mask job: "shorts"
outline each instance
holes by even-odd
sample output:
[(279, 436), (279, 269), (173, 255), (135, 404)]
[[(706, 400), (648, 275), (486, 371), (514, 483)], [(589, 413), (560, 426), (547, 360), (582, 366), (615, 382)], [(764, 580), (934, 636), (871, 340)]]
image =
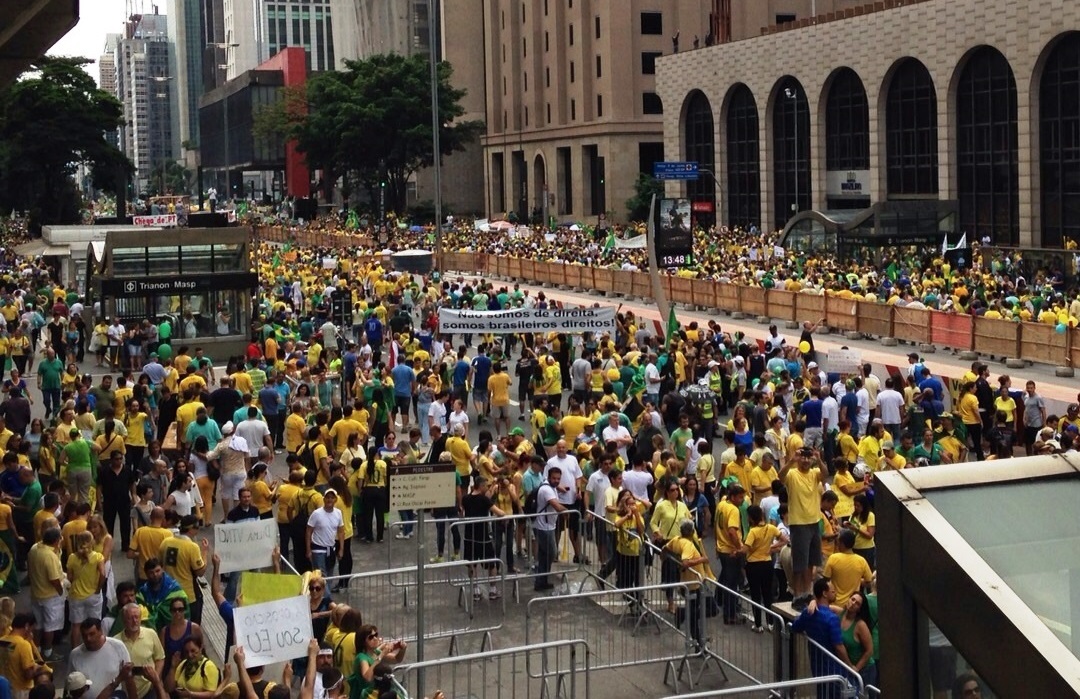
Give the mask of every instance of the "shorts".
[(475, 541), (466, 538), (463, 542), (462, 551), (464, 560), (475, 561), (486, 560), (496, 558), (493, 545), (490, 540), (482, 541)]
[(1038, 427), (1024, 426), (1024, 445), (1029, 446), (1034, 445), (1038, 438), (1040, 432), (1042, 428)]
[(396, 411), (406, 414), (409, 412), (412, 400), (411, 396), (406, 396), (394, 395)]
[(102, 597), (100, 593), (96, 593), (82, 600), (69, 599), (69, 618), (72, 624), (77, 624), (89, 618), (100, 618), (102, 607)]
[(483, 404), (487, 404), (490, 400), (489, 391), (485, 389), (474, 389), (472, 393), (474, 402)]
[(509, 404), (504, 405), (491, 405), (491, 415), (495, 420), (501, 419), (508, 420), (510, 416), (510, 408)]
[(579, 531), (580, 523), (584, 513), (584, 502), (580, 499), (571, 504), (564, 504), (566, 511), (559, 514), (556, 524), (556, 533), (560, 534), (569, 527), (572, 533)]
[(803, 525), (789, 525), (792, 555), (792, 570), (797, 574), (811, 567), (821, 566), (821, 537), (818, 523)]
[(44, 600), (31, 602), (32, 611), (38, 628), (45, 632), (55, 632), (63, 629), (65, 620), (65, 599), (58, 595)]
[(246, 475), (243, 473), (223, 473), (220, 479), (221, 497), (231, 500), (239, 500), (239, 490), (246, 484)]

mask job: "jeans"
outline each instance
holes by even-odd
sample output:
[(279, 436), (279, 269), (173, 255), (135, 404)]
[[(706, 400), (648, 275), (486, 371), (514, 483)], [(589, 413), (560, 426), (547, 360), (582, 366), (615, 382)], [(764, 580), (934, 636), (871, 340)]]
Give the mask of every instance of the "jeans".
[(283, 416), (280, 412), (276, 414), (264, 414), (273, 444), (275, 449), (279, 449), (283, 448), (283, 439), (284, 423)]
[(719, 582), (727, 590), (723, 590), (723, 621), (730, 623), (736, 620), (738, 612), (738, 598), (736, 593), (742, 581), (742, 575), (744, 559), (740, 556), (735, 555), (717, 554), (721, 567)]
[(46, 418), (59, 414), (61, 406), (61, 391), (59, 388), (51, 389), (46, 389), (42, 388), (42, 401)]
[(420, 424), (421, 436), (421, 441), (426, 444), (430, 442), (430, 433), (428, 421), (428, 411), (432, 402), (433, 401), (417, 402), (417, 417)]
[(537, 546), (537, 554), (535, 587), (539, 589), (548, 585), (548, 575), (557, 552), (555, 530), (546, 530), (534, 529)]
[(505, 546), (505, 559), (507, 566), (507, 572), (514, 571), (514, 537), (515, 523), (512, 521), (495, 522), (493, 526), (494, 528), (494, 554), (497, 559), (503, 547)]
[(324, 578), (332, 576), (333, 569), (336, 563), (336, 550), (332, 548), (330, 549), (322, 549), (312, 546), (312, 566), (322, 572)]
[[(442, 557), (445, 552), (447, 523), (444, 520), (455, 518), (457, 513), (456, 509), (452, 507), (435, 509), (432, 514), (436, 521), (436, 532), (437, 556)], [(453, 543), (453, 551), (455, 555), (459, 553), (461, 549), (461, 529), (458, 527), (451, 527), (451, 531)]]
[(416, 516), (414, 510), (400, 510), (399, 514), (400, 520), (403, 524), (400, 529), (401, 533), (407, 536), (411, 536), (414, 530), (414, 526), (412, 523), (416, 521)]
[[(756, 562), (750, 562), (746, 564), (746, 569), (750, 590), (751, 599), (759, 605), (767, 609), (771, 608), (773, 601), (773, 564), (771, 560)], [(758, 606), (753, 606), (754, 626), (762, 627), (761, 610)]]

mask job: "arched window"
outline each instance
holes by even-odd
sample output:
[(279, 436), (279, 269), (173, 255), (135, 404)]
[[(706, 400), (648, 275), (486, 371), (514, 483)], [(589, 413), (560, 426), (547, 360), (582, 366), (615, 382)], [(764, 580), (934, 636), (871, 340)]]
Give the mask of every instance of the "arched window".
[(886, 113), (886, 146), (887, 182), (889, 195), (938, 195), (938, 159), (937, 110), (935, 89), (928, 71), (918, 60), (908, 59), (901, 64), (894, 74), (888, 89)]
[(809, 110), (805, 93), (800, 83), (792, 77), (786, 77), (778, 84), (773, 109), (774, 181), (774, 225), (780, 229), (794, 213), (811, 208), (811, 191), (809, 155), (810, 133)]
[(993, 47), (981, 47), (971, 56), (961, 72), (956, 93), (959, 229), (976, 241), (988, 236), (995, 244), (1016, 245), (1019, 241), (1017, 100), (1014, 76), (1007, 59)]
[(759, 147), (759, 124), (757, 106), (752, 93), (746, 85), (739, 85), (730, 98), (726, 118), (727, 188), (727, 218), (729, 226), (748, 228), (759, 224), (761, 212)]
[(869, 119), (867, 95), (859, 76), (850, 68), (843, 68), (834, 76), (828, 95), (826, 113), (826, 165), (828, 170), (869, 170)]
[[(684, 119), (684, 152), (686, 161), (696, 161), (699, 165), (699, 169), (715, 172), (715, 142), (713, 113), (707, 97), (701, 91), (696, 91), (689, 99)], [(715, 202), (715, 191), (713, 177), (703, 173), (697, 180), (688, 180), (687, 189), (689, 198), (693, 201)]]
[(1080, 242), (1080, 33), (1070, 33), (1061, 39), (1048, 56), (1040, 86), (1040, 140), (1042, 207), (1042, 246), (1058, 248), (1068, 239)]

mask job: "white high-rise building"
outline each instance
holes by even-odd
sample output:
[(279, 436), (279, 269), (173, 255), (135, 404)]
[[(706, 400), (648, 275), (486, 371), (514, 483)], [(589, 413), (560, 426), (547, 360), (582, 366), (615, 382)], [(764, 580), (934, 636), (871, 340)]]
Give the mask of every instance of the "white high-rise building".
[(115, 74), (115, 94), (124, 106), (124, 123), (120, 130), (120, 147), (135, 165), (136, 194), (141, 195), (150, 189), (151, 179), (155, 172), (160, 172), (167, 162), (175, 159), (179, 148), (171, 117), (176, 86), (175, 76), (170, 74), (169, 48), (166, 16), (158, 14), (132, 15), (126, 25), (124, 35), (116, 42), (114, 54)]
[(231, 79), (269, 59), (287, 46), (303, 47), (307, 55), (309, 71), (326, 71), (340, 67), (336, 57), (333, 7), (339, 4), (336, 0), (223, 0), (224, 43), (231, 45), (226, 58), (226, 78)]

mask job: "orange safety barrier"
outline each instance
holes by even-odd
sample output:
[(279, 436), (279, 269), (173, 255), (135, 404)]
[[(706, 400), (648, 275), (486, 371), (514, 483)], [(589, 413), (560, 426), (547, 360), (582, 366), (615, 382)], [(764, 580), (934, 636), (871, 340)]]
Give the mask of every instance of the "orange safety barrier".
[(1019, 357), (1021, 353), (1020, 347), (1022, 324), (1008, 320), (977, 317), (973, 320), (974, 334), (973, 350), (980, 353), (1002, 357)]
[(612, 272), (612, 284), (611, 289), (615, 292), (625, 296), (629, 296), (633, 294), (633, 273), (626, 271), (619, 270)]
[(779, 319), (787, 321), (796, 320), (795, 313), (795, 294), (784, 290), (774, 289), (769, 289), (766, 294), (766, 306), (767, 310), (766, 314), (773, 318)]
[(1068, 347), (1069, 351), (1067, 356), (1068, 366), (1075, 367), (1080, 366), (1080, 333), (1080, 328), (1069, 328)]
[(857, 331), (858, 322), (857, 317), (859, 302), (853, 299), (846, 299), (835, 297), (825, 297), (825, 316), (830, 327), (848, 331)]
[(645, 299), (652, 299), (654, 293), (652, 283), (649, 275), (644, 273), (635, 272), (630, 274), (632, 282), (631, 287), (633, 295)]
[(739, 310), (750, 315), (757, 316), (765, 315), (766, 311), (766, 306), (765, 289), (756, 287), (741, 287), (741, 308), (735, 308), (732, 310)]
[(819, 320), (825, 317), (825, 303), (826, 297), (822, 295), (803, 293), (796, 293), (794, 296), (795, 307), (794, 314), (795, 320), (808, 320), (815, 323)]
[(575, 288), (582, 288), (582, 273), (583, 267), (579, 265), (566, 265), (565, 285)]
[(607, 268), (593, 268), (593, 289), (602, 293), (614, 289), (614, 271)]
[(693, 303), (697, 305), (709, 308), (713, 308), (717, 307), (716, 296), (716, 290), (719, 285), (707, 280), (691, 280), (691, 286)]
[(894, 332), (894, 337), (908, 341), (926, 344), (930, 342), (931, 334), (930, 330), (931, 312), (924, 309), (910, 309), (893, 306)]
[(969, 350), (972, 346), (972, 317), (968, 315), (932, 311), (931, 324), (931, 340), (933, 344), (959, 350)]
[(691, 279), (683, 277), (674, 276), (669, 277), (670, 283), (670, 288), (669, 301), (673, 303), (692, 304), (693, 300), (691, 284)]
[(880, 337), (893, 336), (892, 320), (893, 316), (891, 306), (877, 303), (863, 302), (858, 304), (857, 317), (857, 330), (862, 333)]
[(742, 310), (742, 291), (743, 287), (733, 284), (727, 283), (716, 283), (716, 307), (721, 310), (729, 312), (735, 312)]
[(1020, 357), (1028, 361), (1058, 364), (1064, 362), (1066, 355), (1067, 333), (1056, 333), (1055, 324), (1037, 323), (1022, 323), (1021, 335)]
[(536, 279), (535, 269), (536, 261), (529, 259), (522, 259), (520, 262), (520, 277), (527, 281), (535, 281)]

